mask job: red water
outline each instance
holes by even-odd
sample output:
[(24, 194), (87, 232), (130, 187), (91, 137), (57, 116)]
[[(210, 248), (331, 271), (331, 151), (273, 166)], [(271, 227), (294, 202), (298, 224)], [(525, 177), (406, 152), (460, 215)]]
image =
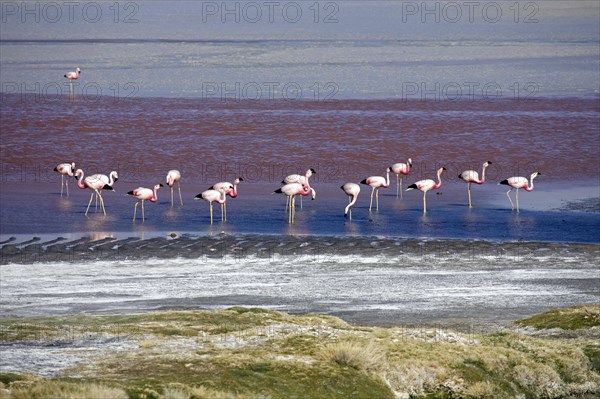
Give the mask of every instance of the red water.
[(93, 100), (81, 98), (46, 98), (35, 96), (3, 95), (1, 103), (1, 173), (4, 181), (57, 180), (53, 167), (60, 162), (74, 161), (89, 174), (117, 169), (122, 180), (141, 183), (149, 179), (163, 179), (169, 169), (178, 168), (187, 181), (207, 182), (241, 175), (249, 181), (278, 182), (283, 176), (313, 167), (317, 170), (316, 182), (357, 181), (371, 175), (382, 175), (390, 164), (412, 158), (415, 166), (410, 180), (435, 176), (435, 169), (440, 166), (448, 167), (447, 180), (455, 180), (460, 170), (479, 169), (485, 160), (493, 161), (487, 175), (491, 181), (538, 171), (547, 179), (557, 180), (598, 178), (600, 165), (600, 101), (591, 99), (540, 99), (525, 101), (470, 101), (452, 102), (385, 100), (356, 100), (325, 102), (258, 102), (210, 101), (199, 99), (144, 98), (119, 100), (108, 97)]

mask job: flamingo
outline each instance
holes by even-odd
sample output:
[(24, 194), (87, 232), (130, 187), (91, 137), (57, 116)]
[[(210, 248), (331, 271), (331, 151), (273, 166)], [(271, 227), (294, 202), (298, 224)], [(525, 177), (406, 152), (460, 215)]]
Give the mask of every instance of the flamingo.
[(116, 171), (112, 171), (110, 174), (110, 179), (105, 175), (99, 174), (95, 174), (88, 177), (85, 177), (82, 169), (78, 169), (75, 173), (75, 177), (79, 180), (77, 184), (80, 189), (84, 189), (88, 188), (93, 190), (85, 213), (86, 217), (95, 193), (100, 199), (101, 205), (104, 215), (106, 215), (103, 199), (100, 190), (113, 190), (113, 185), (118, 179), (118, 175)]
[[(282, 184), (299, 183), (307, 185), (310, 189), (312, 193), (312, 200), (316, 200), (316, 192), (314, 189), (310, 188), (309, 179), (312, 174), (316, 174), (316, 172), (313, 168), (309, 168), (306, 172), (304, 176), (299, 174), (294, 174), (286, 176), (281, 182)], [(288, 206), (288, 202), (290, 199), (290, 197), (286, 197), (286, 210)], [(302, 207), (302, 196), (301, 199), (301, 209)]]
[(208, 201), (210, 205), (210, 224), (213, 225), (213, 202), (217, 202), (222, 205), (226, 200), (226, 191), (234, 187), (224, 187), (223, 189), (219, 190), (210, 189), (203, 192), (195, 196), (195, 199), (202, 199)]
[(412, 166), (412, 159), (409, 157), (407, 163), (396, 163), (391, 166), (392, 172), (396, 174), (397, 186), (397, 199), (399, 194), (402, 199), (402, 175), (408, 175)]
[(416, 182), (408, 187), (406, 191), (417, 189), (423, 192), (423, 198), (424, 214), (426, 214), (426, 195), (429, 190), (436, 189), (440, 188), (442, 184), (441, 175), (447, 168), (443, 167), (437, 170), (437, 175), (438, 183), (436, 184), (434, 180), (430, 179), (421, 180)]
[[(208, 189), (213, 189), (219, 191), (225, 190), (226, 192), (225, 194), (232, 198), (236, 198), (238, 194), (237, 190), (237, 186), (244, 180), (242, 177), (239, 177), (234, 180), (233, 184), (229, 182), (220, 182), (215, 184)], [(226, 221), (227, 215), (226, 202), (221, 203), (221, 209), (222, 217)]]
[(386, 171), (386, 178), (379, 176), (372, 176), (365, 179), (360, 182), (362, 184), (368, 185), (372, 187), (371, 197), (370, 202), (369, 212), (371, 212), (372, 206), (373, 197), (373, 193), (376, 192), (376, 207), (378, 212), (378, 192), (380, 187), (386, 188), (390, 186), (389, 174), (391, 170), (391, 167), (388, 167)]
[(471, 195), (471, 183), (482, 184), (485, 182), (485, 172), (487, 167), (493, 163), (490, 161), (486, 161), (483, 165), (482, 172), (482, 176), (479, 180), (479, 175), (477, 171), (473, 170), (467, 170), (458, 175), (459, 178), (466, 182), (468, 186), (468, 190), (469, 208), (472, 208)]
[(272, 193), (273, 194), (277, 193), (286, 195), (289, 201), (289, 206), (288, 223), (293, 225), (295, 214), (295, 199), (296, 195), (300, 195), (305, 196), (311, 194), (311, 188), (307, 184), (297, 183), (290, 183), (283, 186)]
[(352, 209), (357, 200), (358, 196), (360, 192), (360, 187), (357, 183), (346, 183), (340, 187), (348, 196), (349, 202), (344, 211), (344, 215), (347, 216), (349, 215), (350, 220), (352, 220)]
[(73, 177), (74, 175), (75, 167), (75, 163), (74, 162), (70, 163), (62, 163), (57, 165), (53, 170), (61, 174), (61, 198), (63, 194), (63, 185), (66, 185), (66, 188), (67, 196), (69, 196), (68, 183), (68, 178), (65, 183), (65, 181), (64, 177), (66, 176)]
[(526, 177), (511, 177), (500, 182), (499, 184), (507, 185), (511, 187), (506, 193), (507, 196), (511, 204), (511, 207), (514, 211), (514, 205), (511, 199), (509, 194), (513, 188), (517, 189), (516, 194), (517, 212), (519, 212), (519, 207), (518, 194), (520, 187), (529, 192), (533, 191), (534, 186), (533, 181), (537, 176), (542, 174), (539, 172), (535, 172), (530, 175), (530, 181), (529, 183)]
[(69, 79), (70, 90), (69, 93), (71, 97), (73, 94), (72, 85), (72, 81), (78, 79), (81, 72), (81, 70), (78, 66), (75, 71), (71, 71), (66, 73), (64, 76), (65, 78)]
[(180, 187), (180, 183), (181, 175), (179, 171), (177, 170), (169, 170), (167, 175), (166, 178), (166, 182), (169, 187), (170, 186), (172, 207), (174, 206), (173, 192), (173, 188), (176, 181), (178, 185), (178, 189), (180, 200), (181, 206), (183, 206), (183, 204)]
[(142, 214), (142, 221), (145, 222), (144, 201), (148, 200), (151, 202), (157, 202), (158, 199), (157, 194), (157, 190), (164, 186), (161, 184), (156, 184), (153, 190), (143, 187), (139, 187), (134, 190), (128, 192), (127, 194), (135, 197), (140, 200), (135, 203), (133, 220), (135, 223), (137, 207), (141, 200)]

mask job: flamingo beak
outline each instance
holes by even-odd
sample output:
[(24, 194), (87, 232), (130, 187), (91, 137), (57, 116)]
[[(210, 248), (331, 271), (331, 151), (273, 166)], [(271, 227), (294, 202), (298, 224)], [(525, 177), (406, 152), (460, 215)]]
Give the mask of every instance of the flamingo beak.
[(160, 187), (164, 187), (164, 185), (163, 184), (159, 184)]

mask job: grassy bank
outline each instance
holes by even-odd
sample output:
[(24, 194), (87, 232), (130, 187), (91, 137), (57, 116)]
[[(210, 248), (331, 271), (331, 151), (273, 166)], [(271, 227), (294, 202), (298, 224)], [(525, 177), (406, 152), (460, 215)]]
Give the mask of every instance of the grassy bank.
[[(5, 319), (1, 321), (0, 337), (5, 348), (35, 347), (42, 353), (50, 347), (77, 359), (51, 376), (44, 377), (21, 373), (0, 373), (0, 398), (162, 398), (166, 399), (325, 398), (401, 398), (416, 397), (439, 398), (552, 398), (600, 394), (600, 347), (597, 339), (600, 322), (600, 305), (589, 305), (555, 311), (517, 322), (514, 329), (484, 333), (460, 332), (439, 328), (384, 328), (351, 326), (337, 318), (319, 315), (296, 316), (260, 309), (234, 308), (218, 311), (172, 311), (123, 316), (87, 316)], [(568, 337), (546, 336), (533, 328), (573, 330), (582, 332)]]

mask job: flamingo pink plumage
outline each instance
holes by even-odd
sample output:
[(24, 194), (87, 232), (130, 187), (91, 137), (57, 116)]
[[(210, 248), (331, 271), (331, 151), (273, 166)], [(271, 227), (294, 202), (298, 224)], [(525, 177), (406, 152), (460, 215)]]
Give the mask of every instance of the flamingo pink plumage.
[(412, 159), (408, 157), (407, 163), (396, 163), (391, 166), (391, 169), (394, 174), (396, 174), (397, 186), (397, 199), (399, 195), (402, 199), (402, 175), (408, 175), (411, 169), (412, 165)]
[(141, 201), (142, 211), (142, 221), (145, 221), (144, 201), (157, 202), (158, 199), (157, 194), (157, 190), (164, 186), (161, 184), (156, 184), (153, 190), (148, 188), (139, 187), (134, 190), (128, 192), (127, 194), (135, 197), (140, 200), (136, 202), (134, 208), (134, 213), (133, 220), (135, 223), (137, 207)]
[(472, 208), (471, 195), (471, 183), (482, 184), (485, 182), (485, 173), (488, 166), (493, 163), (490, 161), (486, 161), (483, 165), (482, 172), (482, 176), (479, 180), (479, 175), (477, 171), (473, 170), (467, 170), (461, 173), (458, 177), (467, 183), (468, 187), (468, 192), (469, 208)]
[(423, 192), (423, 203), (424, 215), (426, 212), (426, 196), (427, 192), (431, 190), (440, 188), (442, 184), (441, 175), (447, 168), (443, 167), (437, 170), (437, 175), (438, 183), (431, 179), (426, 179), (418, 181), (408, 187), (406, 191), (417, 189)]
[(64, 76), (65, 78), (69, 79), (69, 87), (70, 89), (69, 93), (71, 97), (73, 94), (72, 84), (73, 80), (77, 80), (78, 79), (81, 72), (81, 70), (78, 66), (75, 71), (71, 71), (66, 73)]
[(180, 184), (181, 175), (179, 171), (177, 170), (169, 170), (167, 175), (166, 178), (166, 183), (170, 188), (171, 194), (171, 198), (172, 208), (174, 205), (173, 192), (173, 188), (175, 183), (177, 181), (181, 207), (183, 204), (181, 193)]
[(340, 187), (346, 194), (348, 196), (349, 202), (344, 211), (344, 215), (347, 216), (349, 215), (350, 220), (352, 220), (352, 209), (356, 202), (360, 191), (360, 187), (358, 184), (349, 182), (350, 183), (346, 183)]
[(362, 184), (368, 185), (372, 187), (371, 197), (370, 202), (369, 212), (371, 212), (372, 206), (373, 197), (373, 193), (376, 192), (376, 209), (378, 212), (378, 196), (379, 188), (386, 188), (390, 186), (389, 174), (391, 170), (391, 167), (388, 167), (386, 171), (386, 179), (381, 176), (372, 176), (365, 179), (360, 182)]
[(87, 215), (95, 193), (99, 199), (100, 198), (101, 205), (104, 215), (106, 215), (103, 199), (101, 194), (101, 190), (113, 190), (113, 185), (118, 179), (118, 175), (116, 171), (112, 171), (110, 174), (110, 179), (108, 176), (100, 174), (95, 174), (85, 178), (83, 169), (79, 169), (75, 172), (75, 176), (78, 180), (77, 184), (80, 189), (84, 189), (89, 188), (93, 191), (88, 204), (85, 215)]
[(213, 202), (217, 202), (217, 203), (221, 204), (225, 203), (226, 199), (226, 192), (234, 187), (224, 187), (220, 190), (209, 189), (195, 196), (195, 199), (202, 199), (208, 201), (210, 205), (210, 224), (213, 225)]
[(63, 186), (66, 185), (66, 188), (67, 196), (69, 196), (68, 183), (68, 178), (65, 183), (65, 176), (73, 177), (74, 176), (75, 168), (75, 163), (74, 162), (70, 163), (62, 163), (57, 165), (53, 170), (61, 174), (61, 198), (63, 194)]
[[(232, 198), (236, 198), (238, 195), (237, 187), (244, 179), (241, 177), (239, 177), (234, 180), (233, 184), (229, 182), (219, 182), (215, 184), (211, 187), (209, 189), (220, 191), (225, 190), (225, 194)], [(227, 219), (227, 206), (225, 201), (221, 205), (222, 218), (225, 222)]]
[(515, 177), (511, 177), (502, 181), (497, 184), (507, 185), (511, 187), (506, 193), (507, 196), (511, 204), (511, 207), (514, 211), (514, 205), (511, 199), (509, 194), (513, 188), (517, 189), (516, 194), (517, 212), (519, 212), (518, 190), (522, 188), (526, 191), (531, 192), (534, 187), (533, 182), (536, 177), (542, 173), (538, 172), (535, 172), (530, 175), (530, 182), (528, 182), (527, 178), (519, 176)]
[(297, 195), (306, 196), (311, 193), (311, 188), (307, 184), (297, 183), (290, 183), (281, 187), (272, 193), (278, 193), (286, 195), (289, 198), (288, 221), (289, 224), (293, 224), (295, 216), (295, 198)]
[[(292, 174), (287, 176), (282, 180), (281, 184), (299, 183), (305, 185), (309, 187), (312, 193), (312, 200), (316, 200), (316, 191), (310, 186), (309, 179), (312, 175), (316, 173), (315, 169), (309, 168), (304, 175), (296, 174)], [(286, 197), (286, 210), (288, 206), (288, 202), (290, 199), (290, 197)], [(301, 208), (303, 207), (302, 196), (300, 198)]]

